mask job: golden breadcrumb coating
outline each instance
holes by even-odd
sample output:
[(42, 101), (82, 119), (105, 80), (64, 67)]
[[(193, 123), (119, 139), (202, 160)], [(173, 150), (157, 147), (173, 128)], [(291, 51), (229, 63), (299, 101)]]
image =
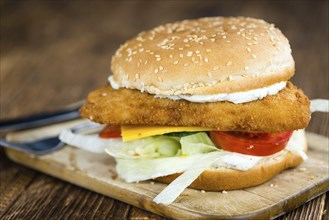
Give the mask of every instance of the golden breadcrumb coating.
[(104, 124), (137, 125), (161, 125), (184, 126), (196, 126), (209, 127), (215, 130), (228, 131), (269, 132), (277, 132), (301, 129), (306, 127), (309, 122), (311, 114), (310, 109), (310, 102), (303, 92), (292, 84), (288, 82), (286, 87), (277, 94), (265, 97), (264, 99), (240, 104), (236, 104), (229, 102), (197, 103), (190, 102), (183, 100), (175, 100), (154, 98), (154, 96), (147, 93), (143, 93), (138, 90), (124, 89), (114, 90), (109, 85), (91, 92), (88, 97), (86, 104), (81, 109), (81, 116), (96, 122)]

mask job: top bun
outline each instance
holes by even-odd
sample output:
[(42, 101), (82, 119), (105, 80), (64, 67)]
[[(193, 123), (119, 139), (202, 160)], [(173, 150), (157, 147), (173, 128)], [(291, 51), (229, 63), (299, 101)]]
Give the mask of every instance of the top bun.
[(250, 90), (265, 87), (283, 81), (287, 81), (294, 73), (294, 62), (288, 40), (275, 26), (259, 19), (240, 17), (211, 17), (192, 20), (188, 20), (162, 25), (149, 31), (142, 32), (119, 48), (112, 58), (113, 81), (122, 87), (141, 90), (152, 94), (171, 95), (188, 94), (186, 95), (229, 93)]

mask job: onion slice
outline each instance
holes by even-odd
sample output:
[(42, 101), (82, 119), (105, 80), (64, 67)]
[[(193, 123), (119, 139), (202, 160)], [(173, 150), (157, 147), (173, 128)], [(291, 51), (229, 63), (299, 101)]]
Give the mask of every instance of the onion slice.
[(109, 146), (116, 146), (116, 147), (122, 144), (122, 142), (121, 138), (113, 139), (103, 139), (98, 137), (98, 135), (83, 135), (75, 134), (70, 130), (64, 130), (59, 134), (59, 139), (63, 142), (69, 144), (69, 145), (77, 147), (90, 152), (97, 153), (105, 153), (105, 148)]
[(311, 104), (310, 109), (311, 107), (311, 112), (329, 112), (329, 100), (323, 99), (313, 99), (312, 101), (311, 99)]
[(187, 171), (186, 171), (178, 177), (166, 187), (163, 191), (155, 197), (153, 201), (158, 204), (162, 204), (167, 205), (171, 204), (195, 179), (197, 179), (200, 174), (210, 167), (212, 163), (216, 162), (218, 160), (222, 157), (222, 153), (220, 152), (213, 152), (211, 153), (205, 154), (198, 162), (189, 167)]

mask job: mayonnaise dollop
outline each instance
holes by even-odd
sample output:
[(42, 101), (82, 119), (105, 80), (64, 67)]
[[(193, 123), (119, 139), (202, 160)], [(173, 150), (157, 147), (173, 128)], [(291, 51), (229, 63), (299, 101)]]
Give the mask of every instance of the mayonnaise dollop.
[[(286, 86), (286, 82), (285, 81), (276, 83), (267, 87), (246, 91), (241, 92), (229, 93), (224, 93), (208, 95), (164, 95), (156, 94), (154, 98), (166, 98), (174, 100), (186, 100), (192, 102), (202, 103), (207, 102), (211, 102), (228, 101), (236, 104), (250, 102), (255, 100), (262, 99), (269, 95), (274, 95), (281, 91)], [(112, 75), (107, 79), (111, 85), (113, 89), (118, 89), (122, 86), (115, 82)]]

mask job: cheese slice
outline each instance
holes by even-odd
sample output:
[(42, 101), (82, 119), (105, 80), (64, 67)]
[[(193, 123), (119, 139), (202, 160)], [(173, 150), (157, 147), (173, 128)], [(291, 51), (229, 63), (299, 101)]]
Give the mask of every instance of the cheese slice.
[(194, 127), (174, 126), (155, 126), (131, 125), (127, 125), (125, 126), (121, 126), (121, 132), (122, 140), (125, 142), (152, 136), (166, 134), (164, 133), (179, 132), (188, 132), (205, 131), (209, 131), (214, 130), (210, 128), (198, 127)]

